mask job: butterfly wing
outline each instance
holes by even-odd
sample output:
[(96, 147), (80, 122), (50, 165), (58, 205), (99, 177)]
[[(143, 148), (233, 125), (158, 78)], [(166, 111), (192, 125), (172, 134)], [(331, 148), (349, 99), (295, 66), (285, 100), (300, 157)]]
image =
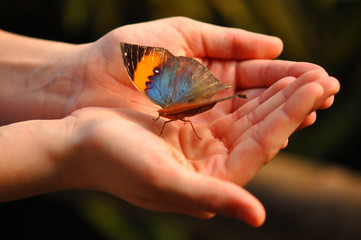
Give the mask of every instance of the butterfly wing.
[(141, 46), (120, 42), (125, 67), (129, 76), (136, 87), (152, 101), (164, 108), (176, 105), (182, 103), (200, 102), (209, 101), (214, 94), (220, 91), (230, 87), (230, 85), (224, 84), (217, 80), (207, 68), (197, 61), (188, 57), (176, 57), (167, 50), (162, 48)]
[(177, 57), (180, 61), (180, 65), (175, 74), (174, 85), (173, 83), (174, 92), (173, 101), (178, 103), (195, 102), (200, 102), (209, 101), (213, 95), (232, 86), (223, 83), (216, 79), (210, 71), (204, 66), (196, 60), (192, 58), (186, 57)]
[(168, 51), (162, 48), (141, 46), (120, 42), (124, 64), (128, 74), (135, 86), (152, 101), (162, 107), (168, 106), (170, 102), (170, 96), (172, 96), (174, 76), (180, 62), (177, 58)]

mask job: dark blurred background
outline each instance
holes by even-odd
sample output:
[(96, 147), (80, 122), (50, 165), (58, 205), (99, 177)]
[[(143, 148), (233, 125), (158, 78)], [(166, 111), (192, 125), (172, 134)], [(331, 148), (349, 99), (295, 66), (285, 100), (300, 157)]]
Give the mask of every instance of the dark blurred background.
[(34, 37), (74, 43), (82, 43), (94, 41), (113, 29), (123, 25), (173, 16), (184, 16), (219, 25), (241, 28), (251, 31), (278, 36), (284, 41), (285, 47), (281, 59), (312, 62), (320, 65), (341, 81), (341, 89), (332, 108), (319, 112), (316, 124), (293, 135), (287, 148), (246, 187), (265, 204), (268, 215), (265, 225), (259, 229), (253, 229), (240, 222), (220, 217), (205, 221), (173, 214), (160, 214), (138, 209), (107, 195), (83, 191), (57, 193), (13, 202), (0, 204), (0, 232), (12, 234), (7, 239), (71, 239), (75, 238), (100, 239), (304, 239), (361, 239), (361, 164), (359, 151), (361, 131), (361, 34), (361, 1), (355, 0), (184, 0), (60, 0), (56, 1), (34, 0), (3, 0), (0, 5), (0, 29)]

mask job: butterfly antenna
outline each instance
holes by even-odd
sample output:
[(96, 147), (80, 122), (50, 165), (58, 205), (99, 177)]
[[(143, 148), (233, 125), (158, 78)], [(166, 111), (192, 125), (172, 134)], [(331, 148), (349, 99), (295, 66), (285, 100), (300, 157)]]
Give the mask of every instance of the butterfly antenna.
[(236, 94), (235, 96), (239, 97), (240, 98), (247, 99), (247, 96), (243, 94)]
[(240, 98), (247, 99), (247, 96), (242, 94), (237, 94), (232, 96), (231, 96), (215, 100), (216, 102), (220, 102), (232, 99), (237, 97)]

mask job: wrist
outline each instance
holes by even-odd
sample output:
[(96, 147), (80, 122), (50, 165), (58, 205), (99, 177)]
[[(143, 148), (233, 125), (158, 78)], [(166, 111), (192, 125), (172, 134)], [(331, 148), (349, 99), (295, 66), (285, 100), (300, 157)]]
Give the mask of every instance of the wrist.
[(65, 107), (73, 90), (77, 89), (75, 85), (80, 82), (75, 70), (74, 58), (75, 54), (82, 47), (70, 44), (30, 38), (4, 32), (0, 31), (0, 72), (1, 77), (0, 82), (0, 125), (31, 119), (39, 119), (60, 118), (64, 116)]
[(67, 175), (66, 171), (69, 160), (65, 159), (68, 154), (69, 145), (67, 142), (68, 129), (63, 120), (36, 120), (32, 121), (22, 122), (0, 127), (0, 202), (8, 201), (60, 190), (68, 188), (66, 179)]

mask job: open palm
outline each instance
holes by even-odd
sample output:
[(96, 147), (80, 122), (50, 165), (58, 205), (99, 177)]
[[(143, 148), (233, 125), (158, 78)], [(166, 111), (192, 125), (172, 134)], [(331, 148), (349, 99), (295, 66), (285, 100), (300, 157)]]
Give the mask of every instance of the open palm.
[[(218, 213), (243, 219), (253, 225), (260, 225), (264, 218), (264, 210), (258, 201), (243, 189), (239, 187), (247, 183), (262, 166), (270, 160), (287, 144), (288, 137), (297, 129), (314, 123), (316, 109), (329, 107), (332, 103), (334, 94), (338, 91), (338, 82), (317, 65), (276, 60), (265, 60), (277, 57), (282, 49), (282, 43), (277, 39), (240, 30), (218, 27), (182, 18), (172, 18), (142, 24), (130, 25), (116, 29), (94, 43), (82, 46), (82, 55), (79, 59), (78, 65), (82, 81), (78, 96), (69, 100), (67, 112), (89, 106), (101, 106), (116, 107), (121, 109), (90, 108), (74, 112), (76, 133), (81, 135), (86, 144), (94, 152), (86, 156), (91, 160), (84, 164), (89, 167), (89, 174), (96, 182), (89, 180), (89, 187), (109, 192), (142, 207), (156, 210), (181, 212), (200, 217), (208, 217)], [(151, 104), (132, 84), (125, 71), (122, 61), (119, 46), (120, 41), (150, 46), (164, 47), (175, 55), (182, 55), (196, 58), (208, 67), (211, 72), (221, 81), (232, 85), (234, 87), (218, 93), (218, 97), (229, 96), (241, 92), (247, 95), (247, 99), (236, 99), (217, 104), (214, 109), (191, 119), (202, 140), (198, 139), (189, 125), (181, 123), (168, 124), (161, 137), (157, 135), (163, 123), (162, 119), (154, 124), (152, 118), (157, 117), (155, 109), (138, 103)], [(91, 168), (92, 164), (99, 165), (99, 155), (109, 164), (101, 164), (100, 168)]]

